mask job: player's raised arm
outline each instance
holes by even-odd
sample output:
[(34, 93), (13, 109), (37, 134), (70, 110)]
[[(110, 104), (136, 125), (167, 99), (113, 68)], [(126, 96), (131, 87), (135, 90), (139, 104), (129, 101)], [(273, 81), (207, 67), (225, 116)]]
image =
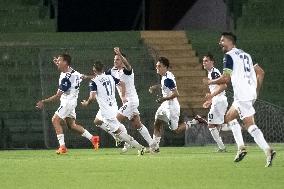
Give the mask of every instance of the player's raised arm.
[(255, 63), (254, 68), (256, 74), (257, 82), (257, 87), (256, 89), (258, 95), (260, 90), (260, 89), (262, 85), (265, 73), (263, 69), (257, 64), (256, 65)]
[(56, 94), (45, 99), (41, 100), (36, 103), (36, 108), (41, 109), (43, 108), (45, 103), (47, 103), (59, 100), (61, 96), (63, 93), (62, 91), (58, 90)]
[(115, 54), (118, 55), (121, 59), (125, 67), (129, 72), (132, 68), (125, 56), (123, 56), (121, 52), (119, 47), (115, 47), (114, 50)]

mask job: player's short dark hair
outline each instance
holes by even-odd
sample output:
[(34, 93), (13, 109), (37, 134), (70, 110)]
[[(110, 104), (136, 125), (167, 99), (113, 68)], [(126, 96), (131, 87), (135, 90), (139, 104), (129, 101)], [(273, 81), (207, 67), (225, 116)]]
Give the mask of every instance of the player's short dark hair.
[(215, 57), (214, 59), (213, 53), (212, 55), (209, 51), (208, 53), (203, 56), (206, 57), (210, 59), (211, 61), (215, 62)]
[(93, 67), (97, 70), (95, 71), (102, 72), (103, 72), (104, 68), (104, 64), (100, 61), (96, 61), (93, 65)]
[(168, 59), (165, 57), (159, 57), (158, 61), (168, 68), (169, 68), (169, 64), (170, 64)]
[(231, 41), (232, 41), (232, 42), (235, 46), (237, 39), (236, 34), (235, 36), (232, 32), (224, 32), (220, 35), (223, 36)]
[(71, 56), (68, 54), (62, 53), (64, 54), (59, 54), (58, 57), (62, 57), (64, 61), (66, 61), (68, 65), (71, 65)]

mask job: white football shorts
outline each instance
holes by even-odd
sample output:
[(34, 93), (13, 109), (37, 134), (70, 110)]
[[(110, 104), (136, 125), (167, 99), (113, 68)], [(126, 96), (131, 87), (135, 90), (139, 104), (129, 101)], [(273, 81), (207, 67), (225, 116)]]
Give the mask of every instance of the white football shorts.
[(172, 130), (176, 130), (178, 127), (179, 118), (180, 114), (180, 106), (178, 102), (179, 101), (164, 101), (160, 106), (156, 112), (155, 117), (155, 119), (158, 119), (163, 121), (169, 123), (169, 128)]
[(68, 117), (71, 118), (76, 119), (76, 114), (75, 109), (77, 105), (77, 99), (75, 100), (67, 100), (61, 101), (61, 103), (59, 107), (55, 113), (57, 115), (62, 119), (64, 119)]
[(119, 110), (118, 113), (126, 117), (130, 120), (132, 119), (134, 115), (138, 115), (140, 114), (138, 110), (139, 102), (129, 101), (124, 104), (123, 105)]
[(117, 119), (116, 117), (110, 118), (104, 118), (101, 113), (101, 110), (99, 110), (96, 115), (96, 118), (105, 123), (106, 124), (108, 125), (106, 126), (109, 131), (113, 132), (117, 131), (120, 125), (120, 123)]
[(228, 104), (226, 96), (215, 96), (218, 98), (214, 98), (212, 102), (210, 110), (208, 114), (208, 124), (223, 124), (224, 122), (224, 120), (225, 114), (227, 110)]
[(242, 120), (247, 117), (253, 116), (255, 114), (255, 110), (253, 106), (253, 105), (255, 101), (256, 100), (253, 100), (249, 101), (234, 101), (232, 105), (238, 112), (241, 120)]

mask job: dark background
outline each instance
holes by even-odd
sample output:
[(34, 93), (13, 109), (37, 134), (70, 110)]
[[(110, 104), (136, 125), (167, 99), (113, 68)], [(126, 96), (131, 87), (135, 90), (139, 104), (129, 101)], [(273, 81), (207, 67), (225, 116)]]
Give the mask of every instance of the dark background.
[(64, 32), (73, 31), (71, 32), (88, 31), (115, 31), (138, 30), (144, 29), (149, 30), (168, 30), (173, 28), (177, 22), (196, 1), (197, 0), (179, 0), (178, 2), (171, 0), (129, 0), (125, 1), (119, 0), (59, 0), (57, 8), (58, 14), (58, 31)]

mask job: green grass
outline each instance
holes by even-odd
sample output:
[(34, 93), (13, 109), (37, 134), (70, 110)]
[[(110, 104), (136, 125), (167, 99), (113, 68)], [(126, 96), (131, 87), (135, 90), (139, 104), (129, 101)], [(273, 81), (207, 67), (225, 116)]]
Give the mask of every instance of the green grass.
[(228, 146), (229, 153), (216, 153), (213, 146), (200, 147), (161, 148), (161, 153), (156, 155), (145, 154), (144, 156), (137, 156), (134, 149), (127, 154), (121, 156), (118, 149), (105, 148), (95, 152), (90, 149), (70, 149), (67, 155), (57, 156), (53, 150), (26, 150), (0, 151), (0, 178), (1, 188), (9, 189), (22, 188), (66, 188), (70, 189), (77, 188), (171, 188), (219, 188), (217, 189), (228, 188), (266, 188), (283, 188), (284, 184), (284, 159), (283, 144), (273, 145), (278, 153), (272, 168), (264, 168), (265, 160), (264, 154), (255, 146), (248, 146), (249, 153), (246, 158), (240, 163), (235, 163), (232, 161), (235, 155), (235, 146)]

